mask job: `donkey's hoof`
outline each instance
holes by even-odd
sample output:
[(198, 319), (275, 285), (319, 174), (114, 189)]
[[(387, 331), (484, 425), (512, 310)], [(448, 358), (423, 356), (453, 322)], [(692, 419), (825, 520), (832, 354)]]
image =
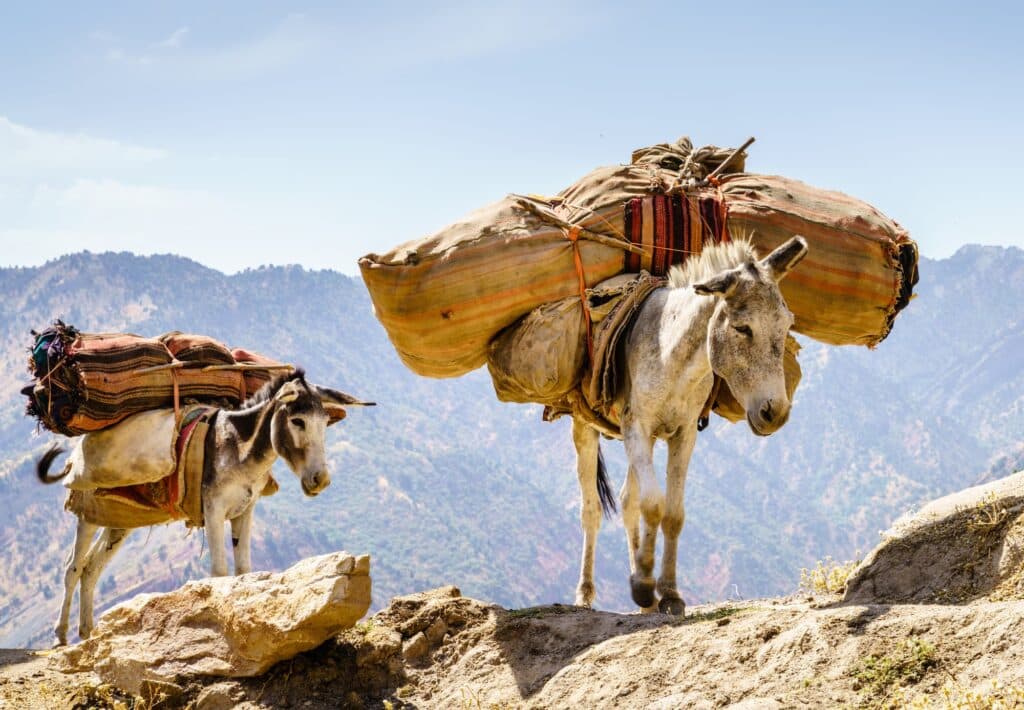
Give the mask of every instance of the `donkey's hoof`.
[(575, 606), (591, 609), (595, 596), (594, 584), (592, 584), (583, 583), (577, 588), (575, 600)]
[(685, 604), (682, 599), (677, 596), (665, 596), (659, 601), (658, 608), (661, 613), (676, 616), (685, 616)]
[(656, 604), (655, 587), (655, 582), (653, 578), (644, 578), (634, 574), (630, 576), (630, 583), (632, 599), (639, 607), (644, 608), (652, 607)]

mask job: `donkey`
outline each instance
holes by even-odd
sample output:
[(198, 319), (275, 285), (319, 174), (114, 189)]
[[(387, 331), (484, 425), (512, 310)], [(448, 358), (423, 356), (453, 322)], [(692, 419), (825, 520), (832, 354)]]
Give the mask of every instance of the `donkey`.
[[(652, 292), (639, 310), (624, 341), (625, 378), (613, 409), (620, 414), (621, 433), (630, 467), (620, 496), (629, 552), (631, 596), (641, 610), (681, 615), (686, 611), (676, 583), (677, 542), (684, 523), (684, 489), (688, 466), (696, 439), (698, 417), (711, 392), (714, 374), (722, 377), (745, 410), (748, 425), (755, 435), (768, 436), (786, 423), (790, 410), (783, 370), (785, 338), (794, 321), (777, 284), (807, 254), (807, 242), (801, 237), (794, 237), (758, 261), (750, 243), (738, 241), (707, 248), (701, 255), (670, 271), (669, 284)], [(582, 498), (583, 556), (575, 604), (589, 608), (594, 601), (593, 565), (596, 536), (601, 522), (601, 509), (615, 509), (599, 447), (598, 431), (574, 416), (573, 433)], [(668, 453), (665, 493), (658, 486), (653, 465), (653, 450), (656, 439), (667, 441)], [(656, 539), (659, 527), (664, 535), (661, 573), (656, 583), (653, 574)]]
[[(336, 407), (365, 404), (344, 393), (307, 383), (301, 369), (273, 379), (235, 410), (217, 410), (210, 422), (212, 445), (208, 450), (201, 491), (205, 530), (210, 549), (212, 576), (225, 576), (228, 572), (224, 534), (224, 521), (231, 522), (235, 575), (251, 571), (250, 546), (253, 509), (270, 477), (272, 465), (279, 455), (300, 480), (302, 489), (307, 496), (314, 497), (331, 483), (326, 466), (325, 436), (329, 418), (323, 403)], [(75, 587), (80, 585), (79, 603), (80, 609), (79, 634), (82, 639), (88, 638), (93, 628), (93, 600), (95, 585), (105, 566), (125, 541), (129, 532), (126, 528), (104, 528), (94, 544), (93, 536), (100, 527), (79, 517), (75, 542), (66, 564), (63, 601), (55, 632), (60, 646), (66, 644), (70, 606)], [(54, 476), (47, 475), (50, 465), (63, 449), (55, 445), (46, 452), (37, 464), (38, 478), (45, 483), (54, 483), (67, 474), (71, 467)], [(152, 446), (168, 446), (167, 441), (153, 440)], [(169, 512), (164, 523), (173, 521)]]

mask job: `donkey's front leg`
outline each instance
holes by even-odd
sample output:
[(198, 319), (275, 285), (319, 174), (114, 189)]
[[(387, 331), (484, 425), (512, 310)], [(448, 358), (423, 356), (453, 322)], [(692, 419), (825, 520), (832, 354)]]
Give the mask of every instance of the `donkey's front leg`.
[(601, 511), (597, 484), (599, 433), (574, 416), (572, 433), (577, 455), (577, 469), (582, 501), (581, 506), (581, 525), (583, 533), (583, 546), (580, 576), (577, 589), (575, 602), (577, 606), (591, 607), (595, 596), (593, 573), (596, 540), (601, 522)]
[(88, 561), (88, 552), (98, 526), (79, 518), (74, 546), (67, 559), (64, 580), (64, 595), (57, 624), (55, 630), (58, 645), (66, 645), (70, 609), (74, 592), (79, 583), (84, 569)]
[(685, 484), (688, 466), (696, 439), (696, 428), (684, 428), (668, 441), (668, 459), (666, 481), (666, 503), (662, 525), (664, 544), (662, 560), (662, 571), (657, 584), (658, 591), (660, 595), (659, 610), (666, 614), (681, 615), (685, 612), (685, 605), (678, 591), (676, 577), (678, 539), (685, 520), (684, 497)]
[(224, 506), (217, 501), (214, 496), (204, 495), (204, 513), (205, 522), (204, 526), (210, 551), (211, 565), (211, 576), (228, 576), (228, 567), (225, 545), (224, 528), (226, 520), (226, 512)]
[(623, 422), (624, 443), (631, 471), (629, 476), (634, 477), (638, 488), (640, 513), (643, 520), (641, 541), (635, 556), (635, 569), (630, 578), (632, 598), (640, 607), (648, 611), (653, 610), (656, 600), (653, 573), (655, 548), (658, 529), (662, 520), (664, 509), (664, 495), (659, 486), (654, 473), (653, 462), (654, 438), (645, 432), (636, 421)]
[(234, 567), (236, 575), (244, 574), (251, 571), (251, 528), (255, 504), (255, 500), (242, 514), (231, 520)]

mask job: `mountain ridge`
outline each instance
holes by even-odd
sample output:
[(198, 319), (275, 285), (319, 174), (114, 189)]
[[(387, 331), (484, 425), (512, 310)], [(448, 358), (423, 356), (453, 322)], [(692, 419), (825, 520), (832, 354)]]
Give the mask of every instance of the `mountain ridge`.
[[(315, 502), (303, 499), (287, 470), (279, 470), (282, 493), (258, 505), (253, 557), (256, 568), (281, 569), (298, 558), (342, 548), (371, 552), (375, 561), (375, 609), (395, 595), (455, 581), (470, 595), (511, 606), (572, 600), (580, 549), (578, 494), (567, 422), (541, 423), (539, 407), (498, 403), (484, 369), (451, 381), (417, 378), (400, 364), (358, 279), (330, 269), (310, 271), (300, 266), (267, 266), (226, 275), (183, 256), (111, 253), (67, 255), (39, 267), (0, 268), (0, 330), (3, 334), (0, 424), (0, 562), (15, 582), (0, 588), (0, 645), (46, 644), (73, 520), (61, 510), (63, 491), (39, 486), (31, 474), (31, 458), (49, 437), (32, 438), (33, 423), (22, 416), (28, 331), (60, 317), (86, 331), (131, 331), (150, 336), (173, 329), (191, 330), (304, 366), (312, 379), (379, 402), (376, 411), (355, 411), (328, 435), (334, 484)], [(742, 428), (718, 421), (697, 441), (687, 493), (687, 523), (681, 542), (680, 582), (688, 603), (785, 593), (795, 587), (800, 568), (828, 555), (844, 559), (869, 548), (893, 517), (920, 501), (964, 486), (964, 470), (982, 479), (1024, 439), (1024, 374), (1011, 357), (1023, 327), (1014, 305), (1024, 301), (1024, 250), (966, 245), (946, 260), (922, 260), (919, 293), (878, 349), (830, 348), (805, 339), (800, 359), (804, 373), (789, 425), (768, 440), (757, 440)], [(130, 589), (164, 590), (206, 573), (206, 552), (199, 534), (186, 537), (179, 526), (135, 534), (104, 577), (97, 601), (102, 609)], [(624, 538), (618, 518), (605, 523), (597, 546), (598, 608), (628, 610)], [(625, 460), (619, 443), (604, 443), (614, 486), (624, 477)]]

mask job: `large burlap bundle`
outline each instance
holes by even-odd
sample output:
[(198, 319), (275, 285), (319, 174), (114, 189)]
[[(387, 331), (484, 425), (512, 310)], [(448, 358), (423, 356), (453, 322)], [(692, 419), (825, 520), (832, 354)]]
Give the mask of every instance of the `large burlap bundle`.
[[(179, 419), (171, 408), (136, 415), (105, 431), (86, 435), (77, 445), (67, 465), (71, 469), (64, 483), (70, 490), (64, 508), (89, 522), (107, 527), (134, 528), (183, 519), (193, 526), (203, 526), (202, 487), (206, 456), (214, 453), (207, 450), (210, 429), (210, 420), (216, 409), (195, 405), (184, 409)], [(109, 450), (89, 445), (90, 441), (110, 445)], [(146, 435), (150, 438), (133, 442), (131, 436)], [(142, 467), (137, 471), (129, 466), (134, 462)], [(161, 476), (161, 469), (167, 462), (169, 466)]]
[(176, 465), (175, 441), (177, 436), (177, 424), (174, 409), (160, 409), (136, 413), (116, 425), (81, 437), (72, 448), (65, 467), (64, 484), (68, 489), (86, 490), (96, 488), (106, 488), (157, 481), (171, 474)]
[[(384, 255), (370, 254), (360, 260), (361, 271), (379, 318), (404, 363), (419, 374), (435, 377), (459, 376), (485, 363), (491, 338), (540, 305), (580, 294), (576, 255), (587, 287), (632, 267), (660, 274), (711, 239), (750, 238), (762, 256), (796, 233), (808, 238), (810, 253), (783, 284), (783, 291), (797, 318), (796, 330), (829, 344), (877, 344), (887, 335), (897, 312), (908, 302), (916, 275), (917, 247), (897, 224), (859, 200), (780, 177), (725, 173), (712, 187), (697, 183), (730, 153), (711, 146), (694, 151), (687, 139), (636, 151), (631, 165), (597, 169), (551, 199), (507, 197), (420, 241), (407, 243)], [(644, 252), (626, 264), (629, 250)], [(742, 160), (730, 164), (733, 170), (742, 170)]]
[[(487, 366), (499, 400), (509, 402), (553, 404), (560, 402), (579, 382), (587, 359), (587, 332), (579, 296), (574, 296), (540, 306), (500, 333), (489, 344)], [(598, 326), (635, 278), (636, 274), (622, 274), (605, 281), (586, 291), (593, 326)]]
[(36, 335), (28, 368), (36, 381), (23, 391), (29, 398), (27, 413), (36, 417), (48, 430), (72, 436), (104, 430), (139, 412), (174, 406), (175, 398), (237, 405), (266, 382), (274, 371), (288, 366), (242, 350), (232, 351), (222, 344), (206, 336), (172, 332), (158, 338), (146, 338), (129, 334), (88, 334), (58, 321), (55, 325)]

